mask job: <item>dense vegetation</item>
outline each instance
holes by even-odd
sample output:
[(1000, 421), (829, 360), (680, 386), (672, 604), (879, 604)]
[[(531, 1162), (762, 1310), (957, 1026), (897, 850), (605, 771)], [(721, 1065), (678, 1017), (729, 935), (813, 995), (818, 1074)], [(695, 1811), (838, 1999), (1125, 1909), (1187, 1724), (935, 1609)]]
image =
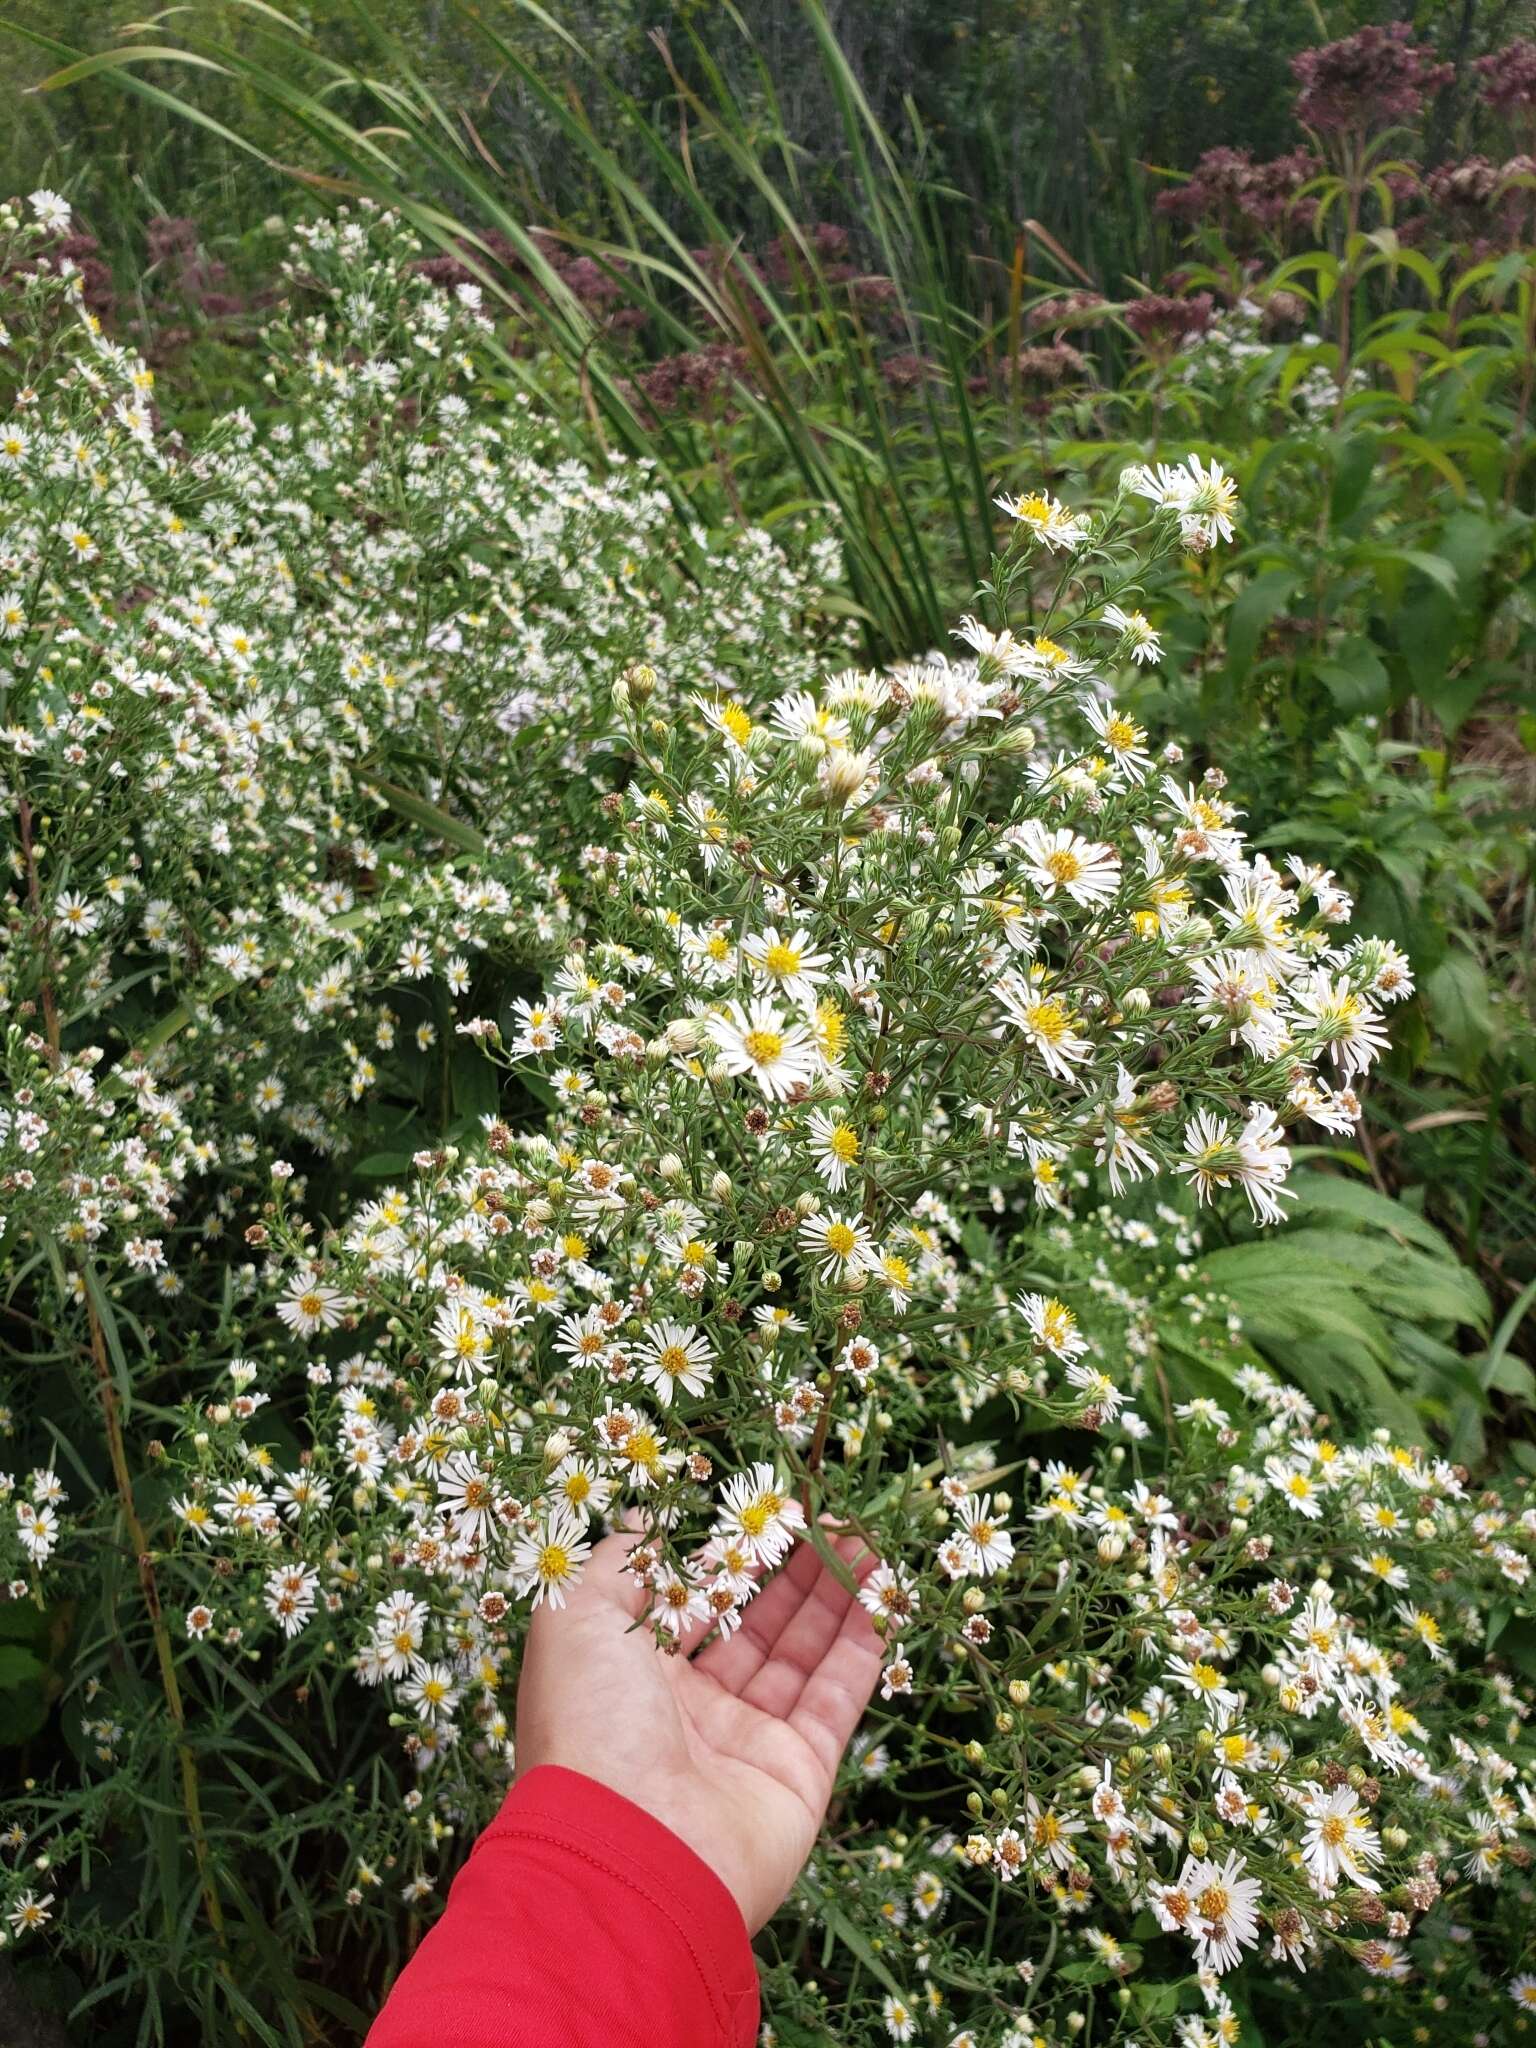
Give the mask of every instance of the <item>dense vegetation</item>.
[[(761, 1562), (817, 1507), (856, 1521), (887, 1558), (892, 1660), (822, 1853), (760, 1952), (779, 2041), (1302, 2040), (1324, 1996), (1355, 2039), (1514, 2040), (1536, 1995), (1530, 1907), (1536, 1048), (1532, 1001), (1536, 441), (1536, 50), (1514, 8), (1466, 4), (1409, 29), (1372, 10), (1291, 6), (1118, 7), (535, 9), (202, 7), (107, 46), (99, 9), (8, 7), (34, 84), (12, 137), (4, 274), (0, 743), (13, 841), (0, 973), (10, 1025), (0, 1129), (12, 1601), (0, 1609), (0, 1735), (28, 1778), (4, 1880), (24, 2001), (110, 2042), (349, 2041), (500, 1785), (525, 1600), (615, 1494), (654, 1510), (653, 1584), (728, 1616), (748, 1594), (732, 1513), (769, 1500)], [(1269, 1958), (1220, 1979), (1176, 1900), (1239, 1856)], [(1335, 1870), (1316, 1846), (1329, 1813), (1366, 1846)]]

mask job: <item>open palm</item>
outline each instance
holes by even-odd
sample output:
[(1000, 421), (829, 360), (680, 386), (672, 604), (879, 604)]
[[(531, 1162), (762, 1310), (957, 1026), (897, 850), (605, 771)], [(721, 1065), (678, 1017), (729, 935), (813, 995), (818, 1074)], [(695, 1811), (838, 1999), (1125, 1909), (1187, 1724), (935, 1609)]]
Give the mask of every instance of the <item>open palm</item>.
[[(863, 1609), (810, 1545), (802, 1543), (746, 1609), (740, 1628), (728, 1639), (714, 1639), (692, 1655), (662, 1655), (647, 1628), (634, 1626), (647, 1597), (624, 1567), (637, 1539), (619, 1533), (598, 1545), (564, 1610), (542, 1609), (534, 1616), (517, 1699), (518, 1768), (555, 1763), (597, 1779), (644, 1808), (686, 1842), (726, 1883), (754, 1934), (782, 1903), (811, 1850), (829, 1799), (838, 1762), (871, 1693), (882, 1662), (880, 1641)], [(877, 1562), (850, 1538), (834, 1544), (859, 1579)]]

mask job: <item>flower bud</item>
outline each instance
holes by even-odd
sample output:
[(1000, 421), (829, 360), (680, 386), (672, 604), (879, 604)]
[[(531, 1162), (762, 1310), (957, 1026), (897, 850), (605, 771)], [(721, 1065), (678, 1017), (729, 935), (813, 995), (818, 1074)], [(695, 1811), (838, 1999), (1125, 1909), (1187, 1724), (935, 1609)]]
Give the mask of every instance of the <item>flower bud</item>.
[(867, 755), (842, 749), (829, 757), (822, 779), (823, 787), (829, 803), (842, 808), (853, 800), (869, 776), (870, 764)]
[(702, 1041), (698, 1021), (690, 1016), (672, 1020), (665, 1028), (664, 1037), (667, 1045), (674, 1054), (687, 1055), (696, 1051)]
[(659, 1160), (657, 1168), (658, 1175), (663, 1179), (669, 1181), (679, 1180), (683, 1177), (685, 1170), (683, 1162), (676, 1153), (668, 1152)]
[(1120, 999), (1120, 1008), (1125, 1014), (1133, 1016), (1145, 1016), (1151, 1008), (1151, 995), (1144, 987), (1136, 987), (1127, 991)]
[(633, 662), (626, 667), (619, 680), (627, 694), (628, 700), (638, 708), (643, 708), (655, 692), (658, 680), (657, 672), (650, 664), (643, 662)]
[(730, 1200), (734, 1192), (732, 1179), (724, 1170), (718, 1170), (712, 1175), (709, 1185), (710, 1196), (717, 1204), (723, 1204)]
[(1016, 726), (1006, 726), (997, 737), (995, 749), (997, 753), (1007, 755), (1030, 753), (1035, 749), (1038, 737), (1034, 728), (1026, 723)]
[(1010, 1681), (1007, 1689), (1009, 1697), (1015, 1706), (1021, 1707), (1027, 1703), (1031, 1695), (1031, 1688), (1028, 1681), (1020, 1679)]

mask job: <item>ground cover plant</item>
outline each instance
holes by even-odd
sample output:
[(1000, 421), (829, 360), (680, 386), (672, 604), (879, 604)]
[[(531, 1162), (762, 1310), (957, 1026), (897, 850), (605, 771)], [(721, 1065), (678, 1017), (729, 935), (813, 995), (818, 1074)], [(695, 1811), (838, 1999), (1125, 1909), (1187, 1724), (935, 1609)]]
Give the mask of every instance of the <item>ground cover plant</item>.
[[(111, 2041), (353, 2040), (509, 1777), (508, 1710), (526, 1615), (582, 1573), (597, 1525), (629, 1510), (658, 1656), (749, 1625), (758, 1576), (830, 1517), (861, 1532), (884, 1561), (867, 1592), (889, 1655), (821, 1849), (762, 1948), (768, 2033), (779, 2042), (1180, 2042), (1286, 2037), (1327, 2004), (1356, 2036), (1517, 2039), (1530, 2003), (1534, 1504), (1525, 1481), (1471, 1470), (1443, 1427), (1463, 1373), (1479, 1423), (1514, 1331), (1425, 1221), (1318, 1160), (1351, 1143), (1413, 970), (1323, 866), (1251, 844), (1237, 782), (1126, 707), (1167, 648), (1144, 608), (1179, 560), (1199, 573), (1237, 538), (1241, 495), (1220, 463), (1126, 461), (1091, 502), (1000, 490), (985, 575), (940, 652), (868, 667), (835, 603), (836, 535), (690, 530), (641, 464), (583, 465), (511, 383), (475, 282), (444, 280), (398, 220), (352, 205), (300, 230), (263, 360), (266, 403), (183, 438), (158, 417), (144, 362), (99, 328), (56, 249), (63, 203), (45, 191), (3, 221), (18, 404), (4, 426), (3, 765), (16, 824), (5, 938), (7, 1100), (0, 1159), (11, 1352), (2, 1699), (32, 1780), (7, 1817), (4, 1916), (26, 1991)], [(1412, 1332), (1440, 1351), (1436, 1397), (1399, 1360)]]

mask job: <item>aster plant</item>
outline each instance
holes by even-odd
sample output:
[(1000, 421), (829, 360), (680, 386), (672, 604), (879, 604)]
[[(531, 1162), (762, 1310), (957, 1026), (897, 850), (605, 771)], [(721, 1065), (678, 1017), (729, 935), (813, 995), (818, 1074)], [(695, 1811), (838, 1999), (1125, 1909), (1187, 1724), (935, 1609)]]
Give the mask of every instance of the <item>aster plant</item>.
[[(271, 336), (273, 417), (222, 421), (194, 448), (163, 434), (135, 359), (99, 336), (56, 266), (21, 285), (36, 358), (6, 455), (5, 769), (16, 828), (5, 971), (14, 1014), (0, 1151), (11, 1303), (31, 1366), (14, 1389), (7, 1612), (77, 1636), (58, 1704), (74, 1752), (16, 1810), (3, 1880), (10, 1928), (87, 1961), (108, 1998), (153, 1985), (148, 2038), (188, 2011), (207, 2040), (357, 2026), (360, 1970), (382, 1981), (509, 1778), (509, 1709), (527, 1614), (579, 1583), (599, 1529), (623, 1514), (658, 1656), (740, 1627), (765, 1573), (837, 1524), (879, 1555), (862, 1593), (888, 1654), (824, 1841), (763, 1951), (770, 2035), (783, 2042), (1232, 2041), (1253, 2009), (1291, 2010), (1315, 1970), (1372, 2032), (1497, 1981), (1516, 2012), (1533, 1770), (1523, 1667), (1536, 1511), (1413, 1442), (1351, 1441), (1245, 1347), (1241, 1319), (1200, 1271), (1202, 1210), (1282, 1221), (1297, 1145), (1352, 1133), (1407, 970), (1324, 871), (1251, 848), (1236, 795), (1122, 708), (1127, 681), (1161, 651), (1140, 601), (1161, 563), (1230, 542), (1241, 508), (1217, 463), (1130, 467), (1103, 503), (1071, 508), (1042, 491), (999, 501), (1004, 541), (950, 651), (866, 673), (814, 615), (831, 548), (679, 535), (646, 481), (595, 477), (506, 401), (473, 288), (444, 292), (390, 221), (364, 214), (313, 225), (293, 254), (294, 315)], [(1183, 1289), (1152, 1317), (1147, 1263), (1172, 1247)], [(1187, 1361), (1171, 1383), (1153, 1321)]]

